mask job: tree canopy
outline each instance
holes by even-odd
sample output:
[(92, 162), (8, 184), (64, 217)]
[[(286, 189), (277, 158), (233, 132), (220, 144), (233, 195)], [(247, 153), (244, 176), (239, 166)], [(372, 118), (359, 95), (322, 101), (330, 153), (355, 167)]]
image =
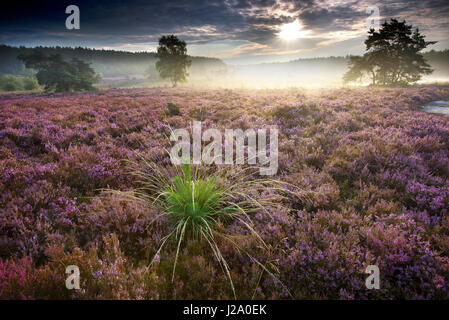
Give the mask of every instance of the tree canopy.
[(392, 86), (406, 85), (414, 83), (421, 79), (422, 75), (429, 74), (433, 71), (420, 52), (428, 46), (437, 43), (434, 41), (425, 41), (425, 36), (420, 33), (417, 27), (413, 32), (412, 25), (407, 24), (405, 20), (401, 22), (392, 18), (390, 22), (385, 21), (377, 32), (375, 29), (370, 29), (368, 33), (368, 37), (365, 41), (366, 49), (366, 53), (362, 56), (351, 56), (349, 62), (349, 69), (345, 74), (343, 78), (345, 82), (359, 81), (366, 76), (371, 77), (371, 85)]
[(179, 39), (173, 35), (169, 35), (167, 36), (162, 36), (159, 40), (159, 45), (157, 51), (157, 56), (158, 60), (156, 63), (156, 67), (162, 79), (169, 79), (175, 88), (178, 82), (185, 82), (188, 75), (187, 68), (191, 66), (191, 61), (187, 55), (187, 51), (186, 42)]
[(41, 50), (37, 49), (28, 54), (19, 54), (18, 59), (23, 61), (26, 67), (37, 70), (36, 77), (39, 83), (44, 86), (45, 91), (65, 92), (72, 91), (80, 91), (85, 90), (89, 91), (94, 90), (93, 84), (99, 81), (99, 77), (90, 66), (89, 64), (75, 57), (70, 60), (69, 62), (64, 60), (60, 54), (53, 54), (49, 56), (45, 55)]

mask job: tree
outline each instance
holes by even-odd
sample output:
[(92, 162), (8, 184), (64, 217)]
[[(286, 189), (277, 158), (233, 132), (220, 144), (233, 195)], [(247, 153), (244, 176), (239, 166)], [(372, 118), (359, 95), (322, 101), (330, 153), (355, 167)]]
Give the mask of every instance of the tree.
[(23, 80), (23, 86), (24, 90), (31, 90), (38, 89), (39, 87), (39, 85), (37, 79), (33, 77), (24, 77)]
[(93, 83), (99, 82), (100, 78), (98, 74), (97, 76), (89, 64), (75, 57), (69, 62), (65, 61), (60, 54), (53, 54), (49, 56), (45, 55), (40, 49), (34, 49), (30, 54), (19, 54), (18, 59), (23, 61), (27, 68), (32, 68), (37, 70), (36, 77), (40, 85), (44, 85), (45, 91), (54, 91), (59, 92), (78, 91), (85, 90), (90, 91), (95, 90)]
[(73, 70), (72, 75), (73, 73), (73, 89), (76, 91), (86, 90), (90, 91), (96, 89), (91, 85), (99, 81), (101, 77), (99, 74), (95, 74), (94, 70), (90, 66), (89, 64), (75, 57), (73, 57), (70, 64)]
[(385, 21), (379, 30), (370, 29), (368, 38), (365, 40), (366, 52), (363, 56), (353, 56), (349, 57), (349, 69), (342, 78), (346, 82), (350, 82), (360, 80), (365, 76), (371, 77), (371, 85), (393, 86), (406, 85), (414, 83), (421, 79), (422, 75), (429, 74), (433, 71), (420, 52), (428, 46), (437, 43), (434, 41), (425, 41), (425, 36), (421, 35), (418, 28), (412, 31), (412, 25), (408, 25), (405, 21), (400, 22), (394, 18), (389, 22)]
[(159, 39), (159, 46), (157, 50), (157, 56), (158, 60), (156, 63), (156, 67), (162, 79), (170, 79), (170, 80), (175, 88), (178, 82), (185, 82), (188, 75), (187, 69), (191, 64), (191, 60), (188, 58), (187, 53), (186, 42), (179, 39), (173, 35), (163, 36)]

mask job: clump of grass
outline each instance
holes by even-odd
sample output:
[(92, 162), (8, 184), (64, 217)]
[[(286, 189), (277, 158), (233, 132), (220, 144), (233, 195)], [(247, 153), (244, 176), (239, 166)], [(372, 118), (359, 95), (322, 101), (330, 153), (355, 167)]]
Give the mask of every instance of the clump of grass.
[(218, 224), (220, 219), (231, 218), (235, 212), (234, 208), (225, 203), (225, 193), (217, 184), (214, 177), (210, 177), (203, 179), (198, 173), (197, 169), (192, 176), (190, 165), (183, 165), (183, 176), (176, 176), (173, 181), (161, 194), (163, 197), (162, 205), (165, 211), (169, 213), (168, 217), (170, 222), (177, 227), (177, 231), (181, 230), (192, 238), (201, 240), (203, 237), (210, 237), (212, 232), (212, 228)]
[(188, 164), (171, 168), (160, 168), (154, 164), (143, 160), (143, 164), (134, 164), (133, 174), (139, 178), (140, 187), (132, 192), (131, 198), (145, 202), (160, 209), (160, 213), (154, 218), (153, 222), (165, 216), (171, 228), (164, 237), (148, 267), (150, 268), (169, 240), (176, 240), (176, 252), (172, 275), (174, 281), (176, 266), (181, 246), (184, 241), (205, 241), (219, 263), (230, 283), (234, 297), (236, 295), (228, 263), (223, 256), (217, 243), (218, 238), (228, 241), (239, 252), (243, 252), (254, 262), (260, 266), (262, 272), (266, 272), (278, 281), (272, 270), (276, 270), (275, 266), (264, 264), (260, 262), (234, 240), (232, 236), (226, 232), (226, 225), (237, 219), (248, 231), (248, 235), (255, 238), (259, 247), (267, 251), (268, 247), (253, 227), (250, 214), (262, 210), (268, 214), (267, 206), (278, 202), (279, 198), (266, 198), (259, 200), (253, 199), (253, 194), (270, 188), (279, 189), (279, 183), (275, 180), (255, 178), (257, 168), (251, 167), (244, 168), (236, 166), (230, 171), (228, 167), (216, 168), (212, 169), (199, 166), (192, 167)]

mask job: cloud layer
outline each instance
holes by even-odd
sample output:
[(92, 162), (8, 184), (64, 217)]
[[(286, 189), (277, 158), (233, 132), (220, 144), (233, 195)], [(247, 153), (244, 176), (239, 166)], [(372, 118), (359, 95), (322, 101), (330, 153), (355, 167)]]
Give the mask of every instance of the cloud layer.
[[(359, 53), (363, 50), (363, 39), (366, 35), (367, 7), (375, 4), (379, 7), (381, 20), (396, 17), (403, 19), (419, 27), (429, 39), (440, 41), (436, 48), (449, 48), (449, 2), (445, 0), (420, 1), (416, 0), (371, 1), (287, 0), (197, 0), (187, 1), (175, 0), (153, 1), (144, 0), (124, 1), (119, 0), (75, 1), (66, 1), (57, 0), (38, 3), (34, 1), (17, 1), (4, 5), (0, 13), (0, 43), (32, 46), (37, 45), (86, 46), (100, 48), (110, 48), (136, 51), (143, 50), (154, 50), (159, 36), (174, 33), (188, 42), (190, 53), (197, 55), (217, 56), (232, 61), (255, 61), (286, 60), (297, 57), (339, 55)], [(277, 36), (280, 26), (297, 20), (306, 32), (303, 38), (289, 42), (283, 41)], [(65, 25), (65, 8), (71, 4), (79, 5), (81, 13), (81, 30), (66, 30)]]

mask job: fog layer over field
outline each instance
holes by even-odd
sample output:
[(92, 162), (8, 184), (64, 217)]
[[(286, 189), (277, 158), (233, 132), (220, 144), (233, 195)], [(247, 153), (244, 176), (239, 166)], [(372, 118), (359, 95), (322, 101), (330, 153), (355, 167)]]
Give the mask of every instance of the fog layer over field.
[[(249, 88), (319, 87), (338, 87), (343, 85), (342, 77), (348, 68), (348, 57), (325, 57), (293, 60), (289, 62), (242, 65), (234, 65), (215, 58), (201, 57), (191, 57), (192, 64), (188, 71), (189, 75), (187, 86), (204, 87)], [(103, 87), (159, 86), (170, 85), (161, 80), (155, 67), (156, 57), (154, 52), (130, 52), (81, 48), (63, 48), (59, 47), (51, 48), (42, 47), (41, 49), (47, 54), (59, 53), (66, 59), (77, 57), (91, 64), (94, 70), (102, 75), (103, 80), (98, 86)], [(449, 82), (449, 50), (425, 52), (424, 56), (434, 70), (432, 74), (423, 78), (421, 82), (425, 83), (434, 82)], [(0, 46), (0, 74), (9, 74), (22, 75), (29, 72), (17, 58), (18, 54), (32, 50), (30, 48), (20, 47)]]

